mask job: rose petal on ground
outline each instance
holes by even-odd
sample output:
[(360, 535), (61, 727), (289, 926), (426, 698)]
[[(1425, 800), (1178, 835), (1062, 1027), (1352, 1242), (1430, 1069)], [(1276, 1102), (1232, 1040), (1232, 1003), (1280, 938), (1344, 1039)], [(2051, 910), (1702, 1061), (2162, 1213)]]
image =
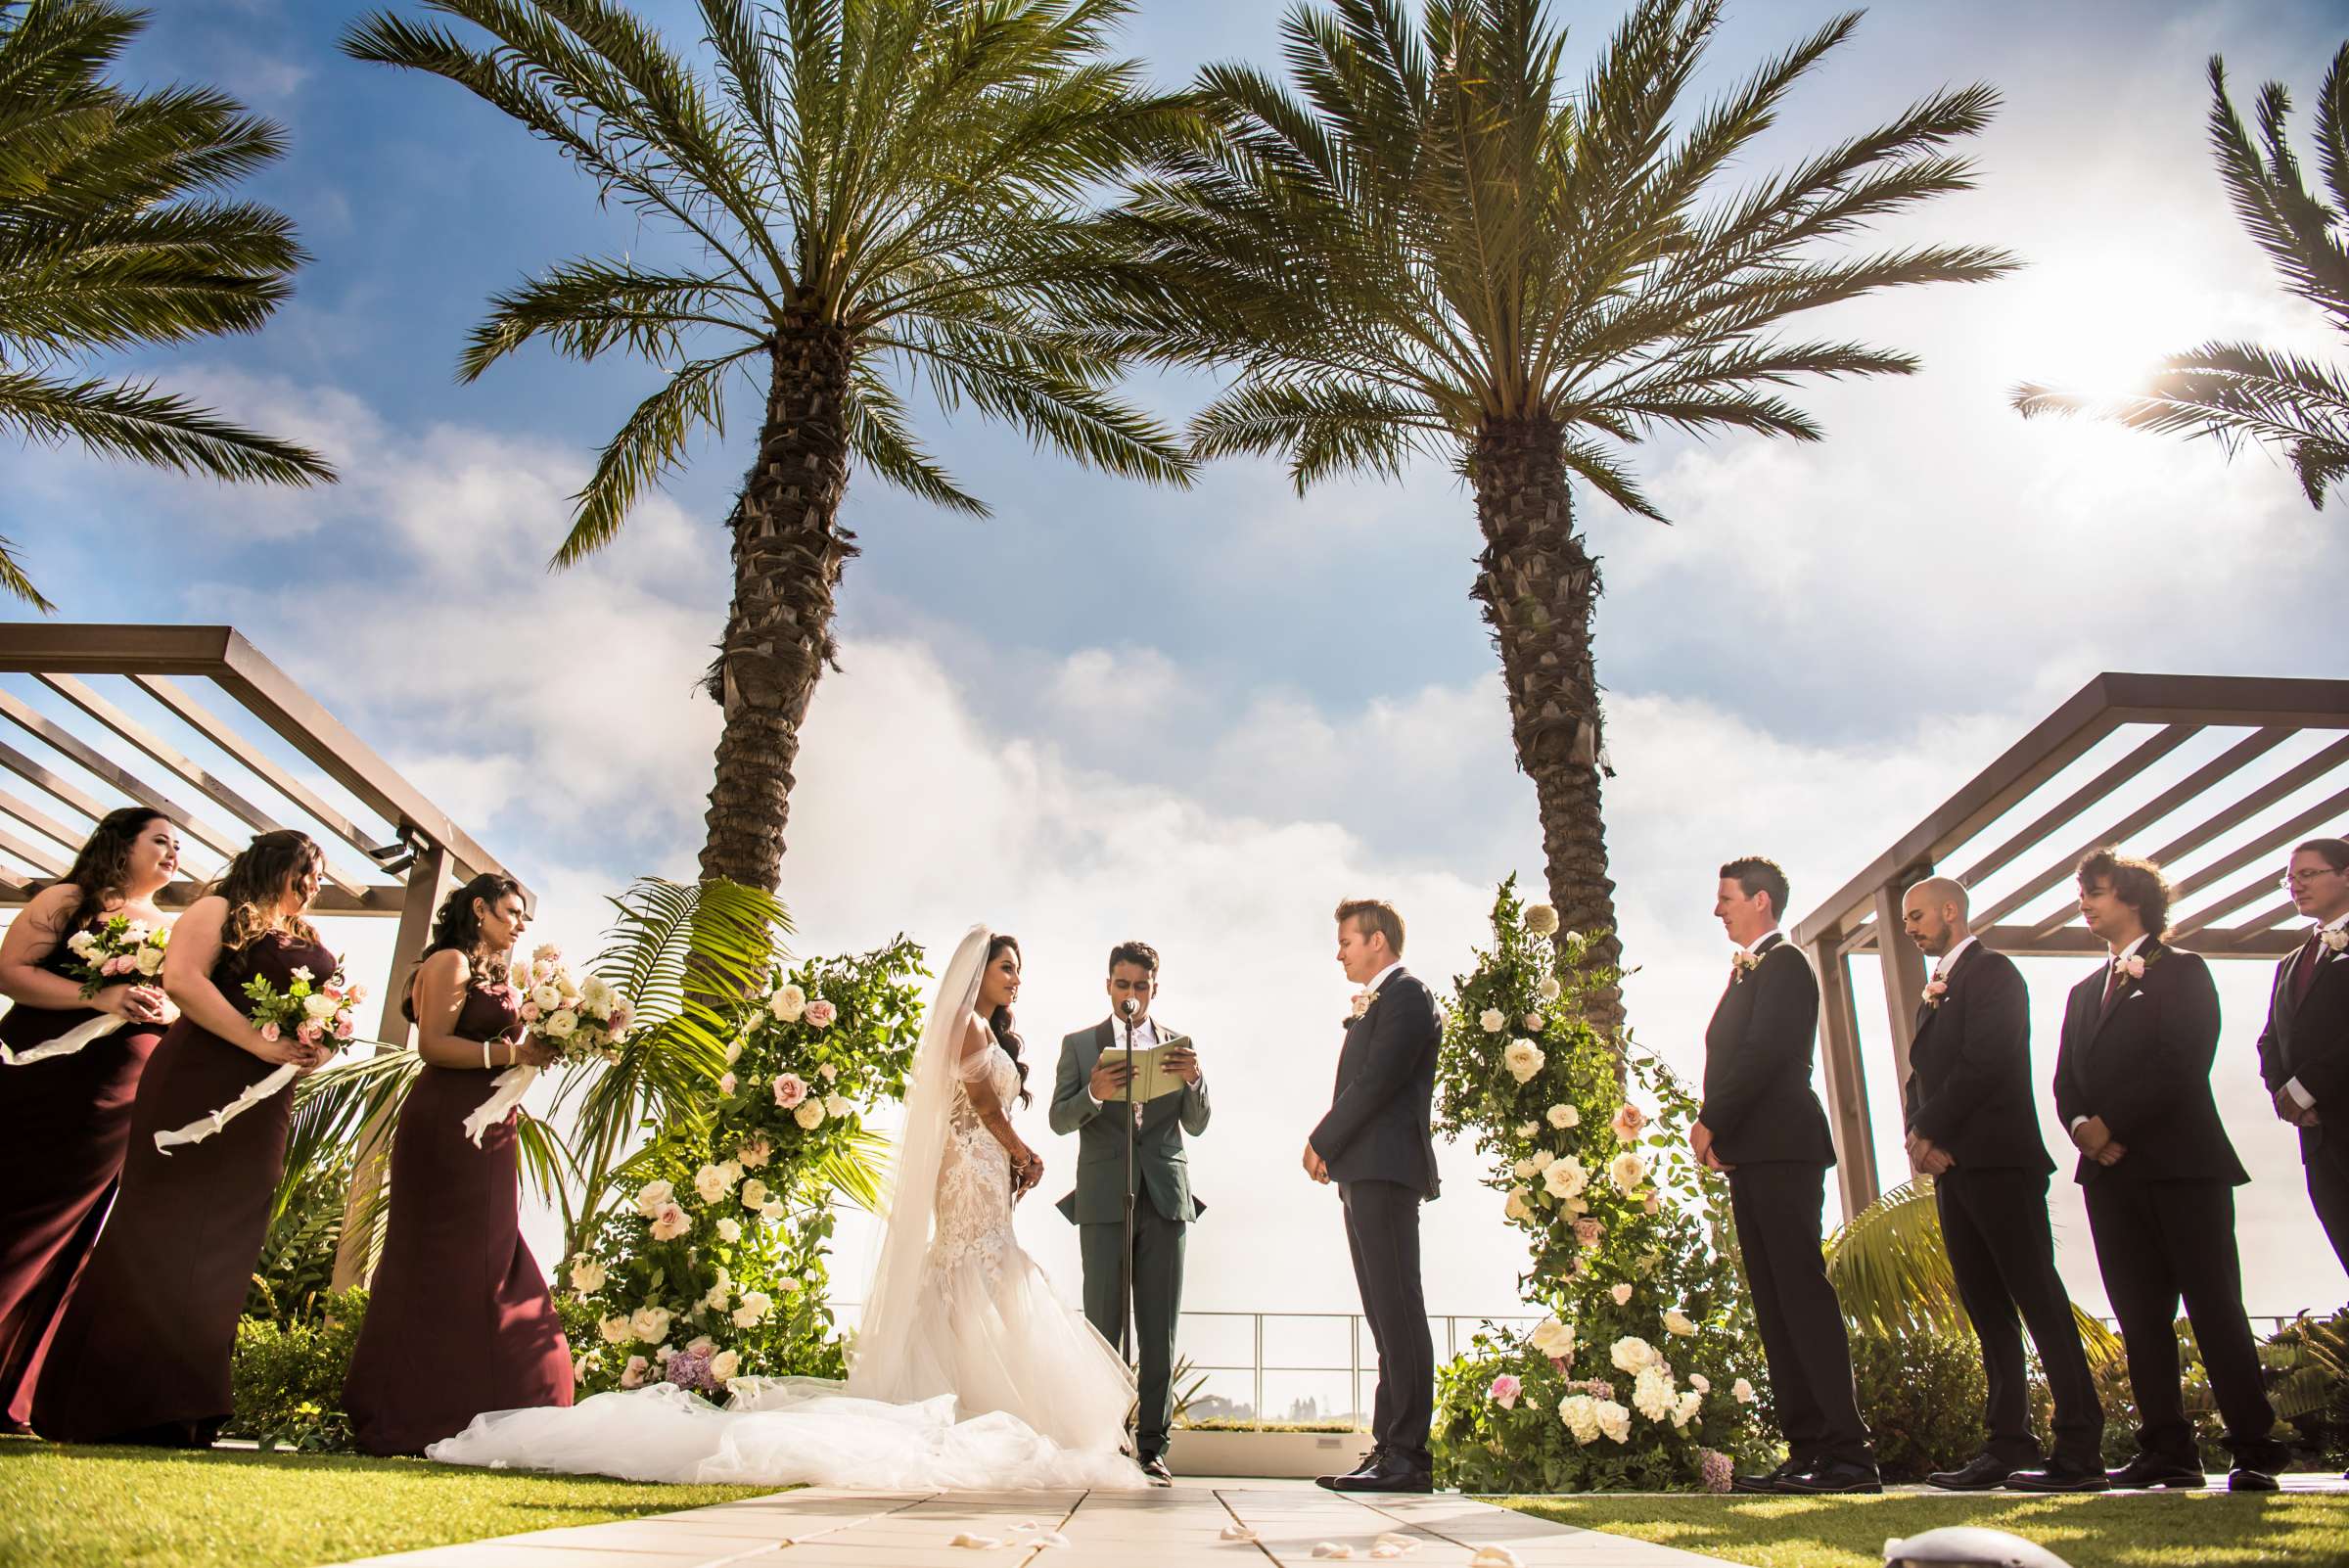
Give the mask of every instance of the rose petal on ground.
[(1226, 1542), (1255, 1544), (1259, 1541), (1259, 1534), (1253, 1529), (1236, 1523), (1225, 1527), (1220, 1532), (1219, 1540)]

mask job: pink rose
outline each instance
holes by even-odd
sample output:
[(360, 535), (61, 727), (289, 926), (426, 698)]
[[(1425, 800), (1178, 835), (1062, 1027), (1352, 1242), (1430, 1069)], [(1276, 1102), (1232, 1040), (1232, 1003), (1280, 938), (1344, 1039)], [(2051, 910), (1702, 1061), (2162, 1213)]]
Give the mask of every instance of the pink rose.
[(346, 1016), (341, 1016), (336, 1019), (334, 1033), (337, 1038), (346, 1040), (353, 1038), (355, 1031), (351, 1020)]
[(318, 1024), (306, 1022), (297, 1028), (297, 1037), (305, 1044), (315, 1044), (321, 1037), (322, 1031)]
[(1573, 1228), (1579, 1243), (1586, 1248), (1595, 1246), (1603, 1234), (1603, 1225), (1594, 1218), (1585, 1216), (1574, 1221)]
[(1553, 1356), (1549, 1360), (1555, 1371), (1562, 1375), (1568, 1370), (1568, 1362), (1566, 1359)]
[(1646, 1116), (1636, 1105), (1626, 1102), (1612, 1118), (1610, 1125), (1618, 1137), (1627, 1142), (1635, 1141), (1646, 1124)]
[(274, 1022), (268, 1022), (260, 1026), (259, 1033), (264, 1039), (274, 1042), (281, 1038), (280, 1026)]
[(1494, 1379), (1490, 1388), (1491, 1398), (1504, 1409), (1512, 1408), (1522, 1391), (1521, 1380), (1513, 1375), (1502, 1372)]
[(350, 1004), (355, 1006), (364, 1001), (368, 993), (368, 989), (362, 984), (351, 986), (345, 993), (347, 999)]
[(795, 1074), (788, 1073), (778, 1077), (773, 1084), (773, 1096), (777, 1107), (788, 1110), (796, 1108), (807, 1095), (807, 1085)]
[(737, 1084), (736, 1075), (730, 1072), (721, 1075), (717, 1083), (717, 1086), (721, 1095), (730, 1097), (736, 1092)]
[(535, 1022), (540, 1015), (540, 1010), (535, 1003), (526, 1000), (520, 1006), (519, 1015), (524, 1022)]
[(837, 1017), (837, 1006), (827, 999), (817, 998), (807, 1002), (804, 1015), (805, 1021), (812, 1028), (820, 1030), (830, 1027)]
[(135, 967), (125, 955), (115, 955), (104, 960), (100, 967), (101, 974), (110, 976), (122, 974)]

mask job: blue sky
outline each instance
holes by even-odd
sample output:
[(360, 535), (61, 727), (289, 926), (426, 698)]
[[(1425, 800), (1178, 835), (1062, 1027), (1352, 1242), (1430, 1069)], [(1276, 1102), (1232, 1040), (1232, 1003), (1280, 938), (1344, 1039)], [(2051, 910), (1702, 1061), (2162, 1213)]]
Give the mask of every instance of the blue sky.
[[(1990, 81), (2006, 104), (1975, 148), (1983, 183), (1885, 235), (2006, 245), (2031, 267), (1997, 285), (1859, 303), (1819, 324), (1923, 353), (1923, 376), (1802, 392), (1831, 432), (1819, 446), (1656, 440), (1636, 460), (1677, 526), (1659, 529), (1582, 497), (1607, 576), (1597, 665), (1611, 698), (1611, 831), (1641, 1034), (1685, 1065), (1719, 985), (1722, 940), (1706, 917), (1715, 863), (1758, 846), (1788, 861), (1799, 906), (1829, 890), (2097, 669), (2337, 672), (2341, 503), (2320, 517), (2269, 460), (2013, 416), (2004, 396), (2022, 378), (2098, 377), (2211, 335), (2324, 346), (2232, 218), (2202, 143), (2204, 57), (2227, 55), (2240, 98), (2279, 75), (2306, 102), (2341, 25), (2332, 4), (2029, 4), (1884, 5), (1802, 90), (1740, 182), (1950, 83)], [(996, 509), (975, 524), (856, 479), (844, 515), (863, 542), (841, 595), (846, 667), (816, 697), (783, 885), (810, 949), (875, 942), (901, 928), (936, 945), (987, 918), (1029, 939), (1034, 1050), (1092, 1017), (1097, 948), (1138, 931), (1170, 953), (1169, 1013), (1229, 1064), (1202, 1187), (1275, 1193), (1256, 1216), (1226, 1207), (1199, 1238), (1197, 1306), (1350, 1306), (1334, 1216), (1287, 1176), (1329, 1067), (1326, 910), (1339, 894), (1376, 885), (1404, 899), (1428, 972), (1459, 970), (1493, 881), (1540, 865), (1530, 792), (1512, 768), (1490, 647), (1467, 594), (1476, 543), (1469, 497), (1437, 463), (1397, 485), (1331, 485), (1299, 500), (1269, 465), (1223, 464), (1186, 494), (1107, 481), (970, 417), (925, 427), (949, 466)], [(343, 60), (333, 40), (362, 7), (336, 0), (170, 0), (130, 61), (134, 76), (216, 81), (289, 127), (292, 156), (248, 190), (291, 212), (313, 255), (293, 301), (259, 337), (134, 362), (238, 415), (302, 434), (342, 463), (347, 483), (318, 495), (267, 494), (105, 469), (71, 454), (8, 452), (0, 523), (68, 620), (233, 622), (533, 881), (554, 927), (590, 945), (597, 895), (638, 872), (691, 867), (715, 715), (687, 689), (723, 614), (725, 511), (746, 455), (753, 406), (600, 559), (557, 579), (539, 573), (592, 451), (655, 381), (641, 366), (521, 355), (471, 388), (454, 384), (456, 351), (489, 293), (561, 256), (668, 249), (518, 128), (445, 84)], [(2250, 1123), (2255, 1311), (2338, 1299), (2280, 1128)], [(1276, 6), (1152, 0), (1128, 40), (1170, 82), (1211, 58), (1273, 59)], [(1521, 1254), (1497, 1226), (1468, 1223), (1486, 1198), (1456, 1160), (1437, 1308), (1498, 1311)], [(1824, 22), (1830, 5), (1734, 4), (1700, 96)], [(1046, 1212), (1023, 1226), (1072, 1291), (1075, 1247)], [(1174, 421), (1198, 402), (1201, 383), (1162, 379), (1135, 391)], [(2248, 1050), (2256, 984), (2231, 976), (2230, 1050)], [(2074, 1292), (2101, 1299), (2074, 1216), (2062, 1211)], [(2047, 1053), (2067, 969), (2033, 976)], [(1620, 12), (1560, 6), (1587, 49)], [(646, 1), (646, 14), (682, 31), (686, 6)], [(1272, 1245), (1300, 1260), (1288, 1277), (1259, 1267)]]

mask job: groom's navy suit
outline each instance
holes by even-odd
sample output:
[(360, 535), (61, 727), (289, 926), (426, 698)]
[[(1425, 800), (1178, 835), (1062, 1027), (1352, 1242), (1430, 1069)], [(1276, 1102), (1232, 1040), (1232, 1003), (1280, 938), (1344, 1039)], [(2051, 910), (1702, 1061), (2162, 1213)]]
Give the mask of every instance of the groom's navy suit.
[(1441, 1029), (1434, 998), (1426, 987), (1398, 965), (1378, 981), (1368, 1011), (1348, 1021), (1337, 1070), (1333, 1105), (1308, 1139), (1340, 1190), (1358, 1287), (1380, 1362), (1371, 1430), (1377, 1452), (1423, 1472), (1433, 1468), (1427, 1445), (1433, 1410), (1433, 1353), (1420, 1274), (1419, 1205), (1439, 1193), (1432, 1134), (1432, 1099)]
[(1799, 950), (1774, 931), (1754, 945), (1755, 964), (1733, 976), (1708, 1025), (1700, 1123), (1714, 1134), (1714, 1154), (1728, 1167), (1733, 1218), (1780, 1426), (1794, 1460), (1873, 1465), (1867, 1433), (1858, 1411), (1846, 1327), (1821, 1253), (1825, 1172), (1836, 1158), (1825, 1114), (1811, 1086), (1819, 1000), (1817, 978)]

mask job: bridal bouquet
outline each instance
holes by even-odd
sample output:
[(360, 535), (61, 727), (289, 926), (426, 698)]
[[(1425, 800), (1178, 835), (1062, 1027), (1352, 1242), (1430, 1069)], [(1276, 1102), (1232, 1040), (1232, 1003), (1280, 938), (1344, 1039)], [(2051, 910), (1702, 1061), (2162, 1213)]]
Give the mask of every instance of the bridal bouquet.
[[(517, 959), (511, 969), (510, 988), (522, 997), (520, 1010), (528, 1038), (552, 1051), (559, 1066), (570, 1067), (617, 1059), (633, 1021), (631, 1005), (613, 987), (596, 977), (576, 980), (555, 945), (538, 946), (527, 964)], [(498, 1074), (491, 1096), (463, 1120), (465, 1134), (478, 1146), (490, 1126), (497, 1124), (518, 1104), (539, 1072), (538, 1068), (519, 1063)]]
[[(104, 988), (118, 984), (154, 984), (161, 972), (169, 936), (169, 926), (153, 927), (117, 912), (98, 927), (74, 933), (65, 944), (71, 960), (67, 975), (79, 982), (83, 999), (94, 999)], [(72, 1053), (124, 1026), (128, 1021), (115, 1014), (105, 1012), (47, 1041), (19, 1052), (0, 1044), (0, 1062), (16, 1066)]]
[[(252, 1003), (247, 1016), (264, 1038), (275, 1041), (290, 1034), (302, 1044), (336, 1049), (356, 1036), (352, 1012), (365, 998), (366, 990), (347, 981), (338, 956), (336, 970), (321, 984), (308, 968), (295, 968), (289, 985), (282, 991), (264, 976), (253, 976), (241, 989)], [(250, 1086), (227, 1105), (177, 1130), (156, 1132), (157, 1149), (166, 1154), (175, 1145), (201, 1141), (221, 1131), (229, 1121), (284, 1089), (304, 1070), (297, 1064), (286, 1062)]]

